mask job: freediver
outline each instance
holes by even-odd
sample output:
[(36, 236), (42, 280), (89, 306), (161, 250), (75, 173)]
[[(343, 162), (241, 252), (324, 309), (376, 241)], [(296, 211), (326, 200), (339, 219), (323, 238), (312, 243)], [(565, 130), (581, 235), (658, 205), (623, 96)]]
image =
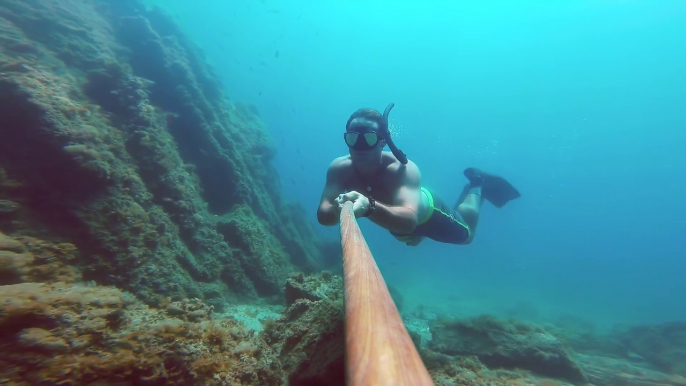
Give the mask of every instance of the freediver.
[[(317, 213), (319, 223), (323, 225), (335, 225), (339, 223), (340, 210), (345, 202), (352, 201), (355, 218), (365, 217), (389, 231), (394, 237), (410, 246), (417, 246), (425, 237), (439, 242), (455, 244), (470, 244), (474, 239), (483, 198), (500, 208), (510, 201), (520, 197), (520, 193), (504, 178), (470, 167), (463, 171), (468, 181), (454, 206), (450, 207), (433, 191), (421, 185), (420, 169), (393, 143), (388, 125), (388, 116), (394, 104), (390, 103), (383, 114), (374, 109), (363, 108), (354, 112), (347, 121), (344, 139), (350, 154), (335, 158), (328, 168), (326, 180)], [(387, 144), (391, 152), (382, 151)]]

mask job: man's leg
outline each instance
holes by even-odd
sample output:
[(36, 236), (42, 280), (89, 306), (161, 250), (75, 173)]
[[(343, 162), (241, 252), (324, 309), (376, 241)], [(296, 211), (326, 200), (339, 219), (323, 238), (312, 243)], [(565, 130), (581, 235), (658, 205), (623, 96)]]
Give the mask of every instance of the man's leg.
[(468, 189), (466, 195), (462, 201), (456, 203), (456, 210), (462, 217), (469, 228), (469, 238), (465, 244), (471, 243), (475, 236), (479, 218), (480, 210), (483, 200), (481, 193), (483, 182), (482, 178), (473, 178), (465, 188)]
[[(466, 244), (470, 234), (469, 227), (454, 206), (448, 205), (434, 192), (426, 189), (427, 196), (431, 207), (430, 217), (420, 224), (417, 227), (413, 233), (419, 236), (426, 237), (439, 242), (454, 244)], [(464, 193), (466, 196), (467, 192), (465, 189)], [(461, 197), (459, 201), (464, 201)], [(408, 245), (414, 245), (409, 242)]]

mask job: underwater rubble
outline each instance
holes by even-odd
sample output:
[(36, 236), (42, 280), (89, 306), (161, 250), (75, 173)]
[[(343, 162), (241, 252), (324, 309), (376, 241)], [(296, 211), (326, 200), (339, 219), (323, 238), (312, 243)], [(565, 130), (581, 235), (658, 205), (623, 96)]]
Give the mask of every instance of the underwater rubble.
[[(230, 100), (198, 50), (160, 9), (146, 9), (139, 0), (4, 0), (0, 12), (0, 383), (22, 385), (48, 384), (187, 385), (344, 385), (343, 284), (341, 276), (322, 270), (340, 268), (339, 246), (321, 239), (299, 206), (281, 199), (279, 178), (271, 162), (277, 150), (254, 107)], [(537, 325), (487, 316), (465, 320), (433, 319), (408, 312), (403, 316), (436, 385), (686, 385), (686, 324), (678, 323), (623, 328), (603, 337), (574, 326)], [(398, 307), (403, 311), (401, 289), (390, 288)]]

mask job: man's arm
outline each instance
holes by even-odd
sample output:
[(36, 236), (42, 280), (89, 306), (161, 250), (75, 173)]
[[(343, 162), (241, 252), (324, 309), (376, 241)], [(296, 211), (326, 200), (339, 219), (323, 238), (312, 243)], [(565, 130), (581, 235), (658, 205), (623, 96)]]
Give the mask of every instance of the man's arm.
[(340, 210), (335, 200), (342, 191), (343, 189), (342, 185), (339, 180), (340, 178), (340, 159), (335, 159), (328, 168), (327, 174), (326, 183), (321, 196), (320, 204), (317, 211), (317, 217), (320, 224), (330, 226), (338, 224), (339, 220)]
[(409, 234), (413, 232), (417, 225), (418, 221), (417, 215), (420, 203), (421, 185), (421, 176), (418, 168), (411, 160), (405, 165), (399, 167), (405, 169), (397, 171), (400, 175), (392, 206), (377, 202), (376, 209), (369, 217), (370, 220), (390, 231), (403, 234)]

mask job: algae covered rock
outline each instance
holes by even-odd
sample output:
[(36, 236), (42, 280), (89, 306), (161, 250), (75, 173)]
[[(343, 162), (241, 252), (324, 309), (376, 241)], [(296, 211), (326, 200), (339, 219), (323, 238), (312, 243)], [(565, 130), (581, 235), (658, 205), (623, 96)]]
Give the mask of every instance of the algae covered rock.
[(240, 264), (247, 277), (254, 283), (255, 289), (259, 295), (264, 296), (276, 295), (281, 293), (287, 273), (293, 269), (287, 262), (288, 258), (284, 248), (276, 237), (270, 232), (267, 224), (255, 214), (248, 205), (236, 205), (232, 211), (218, 220), (216, 227), (218, 231), (229, 244), (239, 249), (240, 253), (235, 254), (235, 258)]
[[(74, 245), (81, 252), (74, 262), (86, 280), (127, 289), (149, 304), (159, 304), (168, 299), (198, 298), (220, 309), (224, 303), (268, 296), (280, 297), (287, 275), (294, 270), (318, 271), (322, 244), (300, 206), (281, 200), (279, 177), (270, 162), (277, 150), (259, 115), (230, 100), (198, 49), (162, 11), (145, 7), (142, 1), (6, 0), (0, 8), (0, 181), (0, 231), (14, 235), (37, 236)], [(20, 271), (5, 271), (15, 282)], [(17, 256), (5, 257), (4, 262), (18, 262)]]
[(340, 300), (344, 297), (343, 281), (341, 277), (333, 275), (326, 271), (316, 275), (311, 275), (307, 276), (301, 273), (294, 274), (286, 281), (285, 290), (286, 305), (290, 306), (300, 299), (305, 299), (315, 301), (325, 299)]
[(81, 280), (81, 274), (72, 264), (78, 257), (78, 252), (74, 245), (66, 243), (53, 243), (31, 237), (10, 237), (0, 232), (0, 285), (15, 284), (26, 282), (33, 282), (52, 283), (57, 282), (70, 283)]
[(569, 352), (557, 338), (539, 327), (518, 322), (505, 322), (493, 317), (485, 316), (469, 320), (437, 320), (430, 324), (433, 338), (428, 347), (432, 350), (450, 355), (473, 355), (489, 367), (500, 368), (523, 368), (544, 375), (567, 379), (573, 382), (586, 382), (586, 378), (582, 371), (572, 358)]
[(245, 330), (237, 322), (229, 320), (216, 320), (198, 315), (192, 322), (168, 316), (162, 311), (148, 308), (133, 297), (114, 288), (64, 284), (24, 283), (0, 287), (0, 378), (3, 384), (157, 384), (180, 385), (198, 384), (209, 385), (283, 385), (280, 366), (274, 352), (264, 341)]
[(634, 355), (652, 364), (658, 369), (666, 372), (680, 374), (686, 377), (686, 322), (669, 322), (656, 325), (642, 325), (618, 329), (612, 334), (612, 340), (615, 344), (617, 355), (623, 357)]
[(310, 385), (314, 384), (345, 385), (344, 362), (344, 308), (341, 287), (342, 279), (324, 272), (324, 279), (318, 276), (290, 278), (288, 282), (295, 285), (292, 290), (286, 290), (286, 294), (291, 293), (292, 301), (282, 317), (265, 324), (264, 338), (274, 349), (277, 353), (291, 385)]

